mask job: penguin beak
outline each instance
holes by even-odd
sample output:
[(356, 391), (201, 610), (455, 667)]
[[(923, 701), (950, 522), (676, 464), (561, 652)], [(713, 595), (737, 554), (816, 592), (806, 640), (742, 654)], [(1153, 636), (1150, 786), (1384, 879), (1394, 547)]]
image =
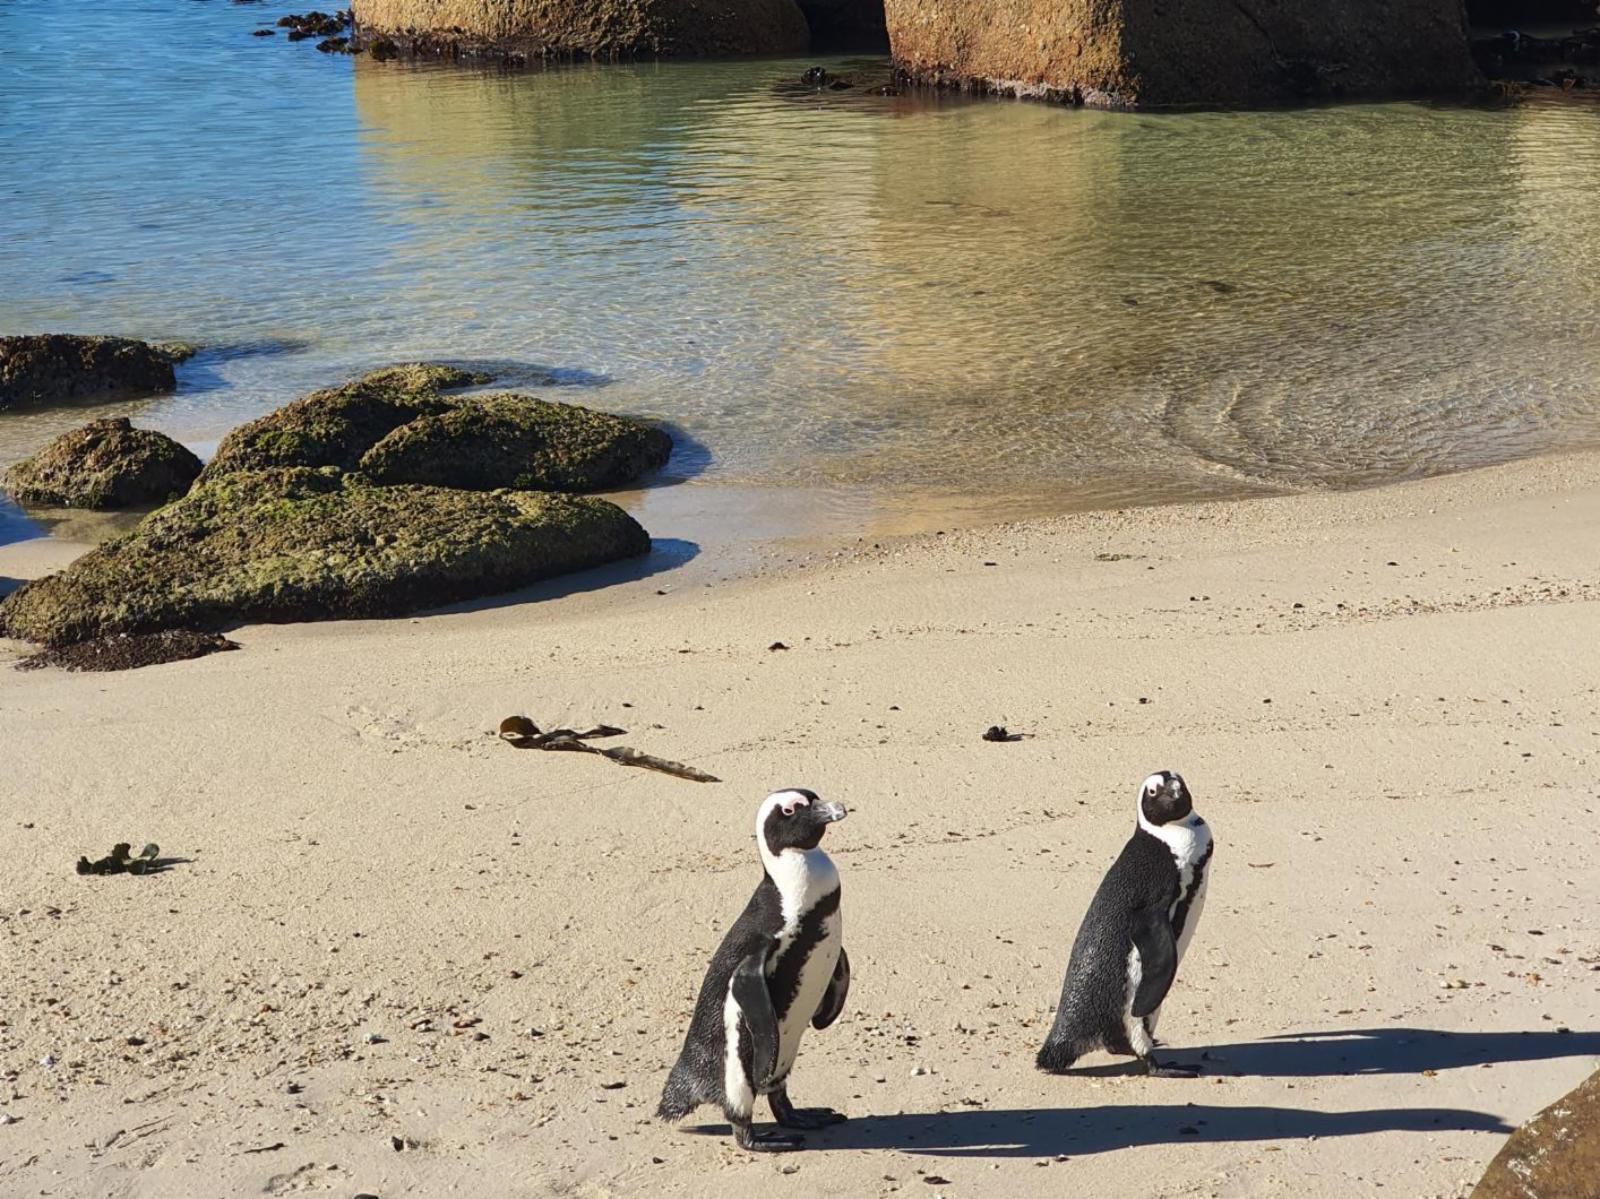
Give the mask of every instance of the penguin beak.
[(832, 802), (824, 802), (813, 806), (813, 815), (819, 822), (827, 824), (844, 820), (848, 813), (844, 805)]

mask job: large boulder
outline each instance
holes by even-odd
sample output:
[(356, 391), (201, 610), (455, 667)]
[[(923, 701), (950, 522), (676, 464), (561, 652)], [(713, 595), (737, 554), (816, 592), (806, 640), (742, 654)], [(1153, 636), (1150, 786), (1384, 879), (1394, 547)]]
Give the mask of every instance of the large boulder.
[(208, 479), (232, 472), (280, 467), (336, 467), (342, 470), (354, 469), (370, 448), (400, 425), (448, 407), (440, 392), (489, 381), (487, 376), (436, 364), (404, 364), (371, 372), (348, 384), (315, 392), (227, 433), (203, 474)]
[(159, 504), (186, 493), (202, 469), (200, 460), (184, 446), (159, 432), (133, 428), (126, 417), (97, 420), (57, 438), (34, 456), (14, 465), (4, 476), (4, 487), (19, 503), (64, 508), (119, 509)]
[(934, 84), (1112, 108), (1211, 107), (1266, 105), (1334, 97), (1446, 94), (1461, 92), (1482, 82), (1470, 56), (1463, 0), (1252, 0), (1233, 4), (1206, 0), (884, 0), (889, 37), (896, 64), (917, 79)]
[(1571, 1092), (1533, 1117), (1510, 1137), (1471, 1194), (1470, 1199), (1600, 1199), (1600, 1072), (1596, 1072)]
[(0, 336), (0, 410), (13, 406), (90, 402), (119, 397), (171, 392), (176, 386), (173, 349), (126, 338), (61, 334)]
[(712, 56), (797, 53), (809, 47), (809, 29), (795, 0), (352, 0), (358, 45), (382, 47), (382, 51), (528, 62), (553, 57), (608, 59), (665, 56)]
[(537, 581), (648, 552), (649, 535), (619, 507), (595, 498), (518, 491), (476, 492), (416, 486), (375, 486), (361, 475), (304, 468), (241, 472), (198, 483), (188, 495), (145, 518), (133, 531), (93, 549), (60, 572), (26, 584), (0, 602), (0, 634), (56, 646), (121, 633), (145, 633), (180, 627), (213, 630), (242, 622), (382, 617), (515, 589)]
[(377, 481), (475, 489), (515, 488), (531, 490), (592, 491), (618, 487), (667, 462), (672, 442), (664, 431), (633, 419), (510, 393), (457, 400), (447, 408), (397, 427), (374, 445), (361, 459), (360, 469)]

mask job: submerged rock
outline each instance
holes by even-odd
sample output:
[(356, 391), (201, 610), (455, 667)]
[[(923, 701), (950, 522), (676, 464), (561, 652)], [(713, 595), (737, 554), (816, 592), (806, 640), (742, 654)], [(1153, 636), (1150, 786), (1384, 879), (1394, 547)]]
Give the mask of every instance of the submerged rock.
[(346, 385), (313, 393), (227, 433), (204, 472), (206, 480), (237, 471), (281, 467), (336, 467), (342, 470), (354, 469), (365, 453), (391, 431), (421, 416), (443, 411), (449, 404), (439, 392), (489, 382), (488, 376), (436, 364), (409, 364), (373, 371)]
[(445, 410), (421, 417), (391, 431), (361, 458), (360, 469), (379, 482), (424, 484), (482, 490), (507, 487), (527, 490), (590, 491), (619, 487), (664, 464), (671, 454), (671, 440), (664, 431), (633, 419), (521, 395), (501, 394), (452, 400)]
[(177, 386), (170, 353), (141, 341), (126, 338), (61, 334), (0, 337), (0, 411), (13, 405), (85, 402), (120, 396), (170, 392)]
[(649, 536), (624, 510), (600, 499), (518, 491), (476, 492), (420, 486), (376, 486), (362, 476), (332, 469), (244, 471), (197, 484), (187, 496), (148, 516), (134, 531), (95, 548), (58, 573), (26, 584), (0, 602), (0, 634), (58, 646), (98, 637), (181, 628), (212, 630), (237, 623), (383, 617), (516, 589), (534, 582), (648, 552)]
[(1510, 1137), (1471, 1194), (1471, 1199), (1600, 1199), (1600, 1072), (1596, 1072), (1571, 1092), (1533, 1117)]
[(116, 509), (159, 504), (186, 493), (201, 471), (201, 461), (184, 446), (159, 432), (133, 428), (127, 418), (111, 418), (96, 421), (58, 437), (33, 457), (16, 464), (4, 476), (4, 486), (19, 503), (64, 508)]

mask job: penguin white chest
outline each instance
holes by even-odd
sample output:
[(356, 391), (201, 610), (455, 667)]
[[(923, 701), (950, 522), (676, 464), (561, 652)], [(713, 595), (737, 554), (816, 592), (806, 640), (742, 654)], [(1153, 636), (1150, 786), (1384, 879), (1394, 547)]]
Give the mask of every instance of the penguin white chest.
[(1183, 924), (1176, 938), (1176, 958), (1180, 964), (1198, 924), (1205, 901), (1207, 888), (1207, 862), (1202, 862), (1189, 870), (1180, 870), (1180, 898), (1173, 906), (1172, 915), (1175, 920), (1179, 912), (1183, 911)]
[[(842, 945), (842, 913), (838, 904), (839, 876), (830, 858), (816, 848), (801, 854), (789, 853), (772, 873), (781, 897), (784, 923), (765, 967), (770, 981), (793, 976), (793, 995), (773, 995), (778, 1011), (779, 1032), (774, 1082), (781, 1086), (793, 1065), (804, 1033), (820, 1005), (838, 962)], [(819, 921), (815, 913), (826, 911)]]
[(778, 1059), (775, 1079), (783, 1079), (793, 1066), (803, 1035), (820, 1005), (838, 962), (842, 939), (842, 920), (836, 911), (823, 921), (819, 938), (808, 947), (797, 944), (793, 951), (805, 954), (793, 1000), (780, 1018)]
[[(1198, 923), (1206, 896), (1209, 863), (1213, 847), (1212, 835), (1204, 820), (1195, 814), (1183, 821), (1152, 827), (1148, 830), (1158, 837), (1172, 854), (1178, 874), (1177, 894), (1168, 910), (1168, 918), (1175, 929), (1175, 965), (1181, 963)], [(1161, 1013), (1159, 1004), (1142, 1022), (1126, 1017), (1131, 1042), (1138, 1053), (1147, 1053)], [(1130, 952), (1128, 968), (1130, 1002), (1142, 976), (1142, 965), (1135, 950)]]

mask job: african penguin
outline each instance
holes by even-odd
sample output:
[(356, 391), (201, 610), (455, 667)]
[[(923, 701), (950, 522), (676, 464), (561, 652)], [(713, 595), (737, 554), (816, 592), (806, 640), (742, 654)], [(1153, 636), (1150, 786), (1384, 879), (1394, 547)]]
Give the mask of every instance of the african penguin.
[(1039, 1069), (1054, 1073), (1064, 1072), (1082, 1055), (1096, 1049), (1137, 1056), (1150, 1076), (1193, 1077), (1194, 1072), (1158, 1064), (1153, 1056), (1158, 1015), (1203, 908), (1213, 842), (1209, 827), (1193, 809), (1192, 798), (1181, 776), (1164, 770), (1146, 778), (1138, 793), (1136, 830), (1099, 886), (1074, 941), (1054, 1024), (1035, 1061)]
[(787, 789), (771, 793), (758, 808), (754, 827), (764, 875), (746, 906), (714, 954), (701, 987), (683, 1049), (666, 1082), (657, 1115), (664, 1120), (680, 1120), (703, 1103), (719, 1103), (733, 1127), (736, 1144), (750, 1151), (782, 1151), (801, 1148), (805, 1139), (774, 1132), (752, 1133), (755, 1098), (764, 1094), (779, 1127), (814, 1130), (846, 1119), (831, 1109), (796, 1109), (789, 1102), (786, 1086), (805, 1027), (828, 1028), (842, 1011), (850, 983), (849, 963), (842, 944), (839, 875), (832, 861), (818, 846), (827, 826), (846, 817), (843, 805), (823, 802), (809, 790)]

